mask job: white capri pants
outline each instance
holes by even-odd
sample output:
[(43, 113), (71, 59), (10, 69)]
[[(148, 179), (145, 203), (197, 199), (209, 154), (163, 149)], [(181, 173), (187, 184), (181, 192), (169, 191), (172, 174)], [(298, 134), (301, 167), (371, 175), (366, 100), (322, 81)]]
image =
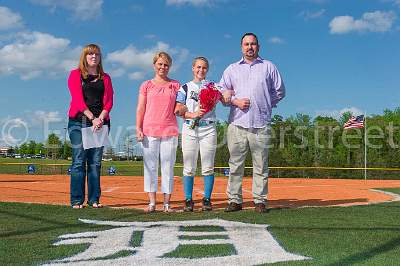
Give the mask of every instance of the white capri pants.
[(174, 168), (176, 157), (176, 151), (178, 142), (178, 138), (174, 136), (172, 137), (153, 137), (145, 136), (142, 143), (143, 150), (144, 170), (144, 192), (158, 192), (158, 171), (159, 157), (161, 162), (161, 191), (167, 194), (171, 194), (173, 190), (174, 176)]
[(183, 173), (184, 176), (194, 176), (196, 171), (198, 155), (200, 149), (202, 175), (210, 175), (214, 174), (214, 162), (217, 145), (217, 133), (215, 125), (210, 125), (199, 127), (195, 127), (194, 129), (190, 129), (188, 124), (183, 124), (182, 133), (182, 149), (184, 166)]

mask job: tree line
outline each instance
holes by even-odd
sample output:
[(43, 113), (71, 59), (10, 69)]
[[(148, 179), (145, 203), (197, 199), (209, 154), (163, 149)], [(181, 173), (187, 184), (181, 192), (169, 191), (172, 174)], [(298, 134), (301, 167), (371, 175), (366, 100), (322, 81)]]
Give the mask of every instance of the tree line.
[[(318, 116), (314, 118), (304, 114), (296, 114), (285, 119), (279, 115), (274, 115), (272, 119), (269, 149), (269, 166), (323, 166), (346, 167), (363, 167), (365, 154), (364, 145), (367, 144), (367, 155), (368, 167), (400, 167), (400, 154), (399, 150), (400, 140), (400, 107), (393, 110), (385, 110), (382, 114), (366, 116), (366, 128), (343, 130), (343, 125), (350, 117), (352, 113), (344, 113), (337, 119), (326, 116)], [(13, 148), (15, 153), (28, 154), (43, 154), (54, 159), (71, 157), (71, 147), (69, 142), (63, 143), (56, 134), (50, 134), (44, 143), (28, 142)], [(215, 160), (215, 166), (228, 166), (229, 153), (226, 141), (226, 135), (228, 124), (224, 122), (217, 122), (218, 144)], [(182, 153), (179, 146), (177, 154), (177, 163), (182, 163)], [(246, 161), (246, 166), (251, 166), (251, 156), (249, 152)], [(367, 132), (367, 138), (364, 137)]]
[[(364, 167), (365, 143), (366, 147), (368, 167), (400, 167), (400, 107), (394, 110), (385, 110), (381, 115), (368, 115), (365, 120), (366, 124), (365, 128), (349, 129), (343, 129), (344, 123), (348, 121), (352, 114), (348, 112), (343, 114), (337, 119), (325, 116), (318, 116), (313, 119), (309, 115), (297, 114), (284, 119), (281, 115), (274, 115), (272, 119), (269, 149), (269, 166), (321, 166), (344, 167)], [(227, 166), (229, 158), (229, 153), (226, 141), (227, 123), (221, 121), (217, 124), (218, 138), (218, 146), (215, 161), (216, 166)], [(248, 153), (245, 166), (251, 166), (251, 157)], [(182, 155), (180, 151), (176, 162), (182, 162)]]
[(37, 142), (33, 141), (33, 140), (11, 148), (10, 152), (15, 154), (32, 155), (43, 155), (48, 158), (57, 159), (66, 159), (72, 156), (72, 149), (69, 141), (63, 142), (61, 140), (55, 133), (49, 134), (45, 143)]

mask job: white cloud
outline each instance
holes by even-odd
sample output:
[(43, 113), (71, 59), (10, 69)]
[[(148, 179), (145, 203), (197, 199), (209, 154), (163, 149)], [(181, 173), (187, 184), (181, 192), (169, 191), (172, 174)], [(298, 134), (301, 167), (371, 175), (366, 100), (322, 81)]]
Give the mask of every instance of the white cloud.
[(106, 61), (111, 64), (113, 70), (110, 72), (116, 71), (121, 75), (126, 72), (131, 72), (128, 78), (135, 79), (141, 79), (138, 77), (143, 77), (152, 70), (152, 61), (155, 53), (160, 51), (164, 51), (170, 54), (173, 59), (173, 63), (171, 71), (173, 72), (179, 69), (180, 65), (186, 60), (189, 53), (187, 49), (183, 48), (172, 48), (169, 44), (162, 42), (158, 42), (155, 46), (147, 49), (140, 50), (131, 44), (124, 49), (107, 54)]
[(314, 12), (308, 11), (302, 11), (299, 15), (299, 16), (304, 18), (304, 20), (307, 20), (319, 18), (323, 16), (325, 14), (326, 10), (325, 9), (321, 9), (319, 10)]
[(281, 38), (279, 37), (274, 36), (276, 37), (272, 37), (268, 39), (269, 44), (270, 43), (277, 44), (282, 44), (286, 42)]
[(131, 44), (124, 49), (115, 51), (108, 54), (106, 60), (111, 63), (116, 63), (125, 67), (135, 67), (144, 69), (151, 67), (152, 63), (152, 59), (156, 51), (166, 50), (168, 47), (168, 45), (162, 42), (159, 42), (156, 47), (151, 48), (147, 49), (141, 51)]
[(17, 13), (15, 13), (8, 8), (6, 7), (0, 6), (0, 30), (6, 30), (21, 27), (22, 25), (22, 17)]
[(351, 16), (340, 16), (333, 18), (329, 24), (331, 34), (343, 34), (355, 31), (356, 32), (364, 32), (368, 31), (373, 32), (385, 32), (390, 30), (396, 18), (396, 14), (392, 11), (387, 12), (381, 11), (376, 11), (374, 12), (370, 12), (364, 13), (360, 19), (355, 19)]
[[(0, 48), (0, 75), (18, 75), (22, 79), (27, 80), (39, 77), (45, 75), (46, 78), (57, 77), (76, 67), (78, 63), (82, 47), (71, 47), (69, 40), (64, 38), (58, 38), (50, 34), (38, 32), (22, 32), (16, 34), (11, 42)], [(152, 60), (155, 53), (159, 51), (167, 51), (172, 57), (174, 61), (170, 73), (174, 73), (187, 58), (189, 53), (186, 48), (172, 47), (168, 44), (163, 42), (158, 42), (155, 46), (141, 50), (131, 44), (124, 49), (115, 51), (110, 53), (105, 57), (105, 61), (111, 65), (110, 73), (114, 77), (119, 77), (129, 73), (129, 79), (142, 79), (148, 73), (152, 72)]]
[(211, 4), (216, 1), (211, 0), (166, 0), (166, 4), (169, 5), (174, 5), (178, 6), (185, 5), (185, 4), (192, 5), (197, 7), (202, 6), (208, 6), (213, 5)]
[(2, 134), (0, 138), (0, 145), (3, 146), (7, 147), (8, 146), (14, 146), (20, 143), (20, 140), (15, 138), (14, 136), (8, 133), (6, 134)]
[(353, 114), (351, 115), (357, 116), (365, 113), (357, 107), (347, 107), (340, 110), (324, 110), (316, 111), (316, 116), (333, 117), (331, 118), (339, 119), (344, 113), (349, 112)]
[(13, 118), (7, 117), (9, 118), (2, 119), (1, 123), (0, 142), (1, 145), (13, 146), (18, 145), (24, 143), (27, 139), (29, 134), (28, 127), (27, 123), (21, 118)]
[(65, 72), (73, 68), (77, 65), (81, 47), (72, 48), (68, 39), (54, 37), (54, 36), (46, 33), (36, 32), (21, 32), (16, 35), (12, 43), (6, 45), (0, 48), (0, 75), (8, 75), (15, 74), (26, 80), (34, 78), (45, 73), (46, 77), (53, 77)]
[(32, 124), (35, 125), (42, 125), (45, 123), (56, 123), (61, 122), (64, 120), (63, 119), (58, 111), (50, 111), (48, 112), (40, 110), (38, 110), (33, 113), (33, 116), (31, 116)]
[(143, 80), (145, 76), (145, 73), (144, 72), (136, 71), (138, 72), (134, 72), (130, 74), (129, 75), (129, 79), (134, 80)]
[(58, 7), (71, 11), (73, 14), (73, 18), (79, 20), (83, 20), (83, 21), (92, 19), (100, 16), (102, 12), (102, 8), (103, 0), (31, 0), (32, 3), (44, 6), (48, 6), (53, 11)]
[(112, 78), (115, 78), (123, 76), (126, 72), (126, 70), (122, 68), (116, 68), (112, 69), (109, 71), (108, 72)]

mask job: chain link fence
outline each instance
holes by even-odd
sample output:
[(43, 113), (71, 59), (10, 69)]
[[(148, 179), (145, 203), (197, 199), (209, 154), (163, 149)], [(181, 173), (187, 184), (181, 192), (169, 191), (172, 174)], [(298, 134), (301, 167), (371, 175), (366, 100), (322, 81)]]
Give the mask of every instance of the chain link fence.
[[(319, 178), (360, 179), (365, 179), (365, 168), (337, 167), (277, 167), (271, 166), (269, 169), (269, 176), (275, 178)], [(69, 175), (70, 164), (55, 164), (33, 163), (0, 163), (0, 174), (26, 174), (49, 175)], [(106, 162), (102, 164), (101, 175), (105, 176), (110, 175), (133, 176), (143, 176), (143, 164), (134, 163), (114, 164), (111, 162)], [(366, 175), (366, 179), (400, 179), (400, 168), (367, 168)], [(229, 166), (215, 166), (215, 172), (216, 176), (229, 176)], [(183, 167), (179, 165), (175, 165), (174, 172), (174, 176), (182, 176)], [(244, 177), (252, 177), (252, 167), (245, 167)], [(201, 168), (199, 164), (196, 172), (196, 176), (201, 176)]]

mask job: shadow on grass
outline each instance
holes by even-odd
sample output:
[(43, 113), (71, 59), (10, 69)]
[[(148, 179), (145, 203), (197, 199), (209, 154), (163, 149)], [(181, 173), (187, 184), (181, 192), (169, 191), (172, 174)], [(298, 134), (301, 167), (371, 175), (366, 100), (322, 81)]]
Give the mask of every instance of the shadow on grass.
[[(322, 206), (320, 207), (329, 206), (342, 205), (346, 204), (359, 203), (365, 203), (369, 201), (365, 198), (357, 198), (353, 199), (343, 199), (333, 200), (311, 199), (304, 200), (292, 199), (268, 200), (268, 208), (276, 208), (280, 209), (285, 208), (290, 208), (310, 206)], [(223, 209), (227, 207), (228, 203), (227, 199), (212, 199), (212, 205), (214, 209)], [(136, 203), (114, 204), (107, 205), (110, 207), (137, 207), (142, 208), (142, 206), (147, 204), (147, 201)], [(252, 200), (248, 200), (243, 202), (243, 208), (253, 208), (254, 204)], [(169, 203), (181, 205), (183, 209), (184, 201), (182, 200), (174, 200)], [(196, 206), (201, 206), (203, 200), (197, 199), (193, 201)], [(108, 197), (111, 198), (117, 198), (115, 197)]]
[(332, 266), (351, 265), (360, 263), (361, 264), (376, 256), (400, 246), (400, 238), (396, 238), (383, 244), (369, 250), (352, 255), (342, 259), (334, 263), (327, 265)]
[[(271, 229), (274, 230), (278, 229), (283, 230), (289, 230), (287, 229), (294, 230), (308, 230), (331, 231), (364, 231), (368, 232), (373, 231), (387, 231), (400, 232), (400, 228), (398, 226), (390, 227), (338, 227), (328, 227), (308, 226), (310, 227), (303, 226), (305, 227), (299, 226), (283, 226), (285, 227), (277, 226), (271, 226)], [(398, 244), (400, 245), (400, 241)]]
[(56, 229), (67, 228), (82, 227), (82, 223), (75, 223), (77, 224), (72, 223), (57, 221), (44, 218), (42, 216), (38, 216), (22, 214), (4, 210), (0, 210), (0, 214), (4, 214), (10, 216), (26, 219), (36, 222), (43, 223), (51, 224), (55, 226), (51, 226), (43, 227), (36, 229), (26, 230), (10, 232), (0, 234), (0, 237), (7, 237), (20, 236), (33, 233), (44, 232), (50, 231)]
[[(334, 200), (312, 199), (303, 200), (295, 199), (290, 199), (268, 200), (267, 202), (269, 208), (293, 208), (297, 207), (316, 206), (331, 206), (347, 204), (360, 203), (365, 203), (369, 200), (365, 198), (355, 198), (353, 199), (342, 199)], [(227, 207), (227, 200), (220, 200), (222, 203), (213, 200), (213, 207), (218, 208), (216, 209)], [(244, 208), (249, 208), (254, 206), (254, 203), (251, 201), (246, 201), (242, 203)]]
[[(131, 209), (121, 213), (120, 211), (114, 210), (107, 208), (97, 210), (97, 209), (89, 210), (91, 209), (83, 210), (73, 210), (66, 207), (65, 212), (70, 211), (70, 221), (64, 221), (60, 220), (58, 216), (53, 219), (44, 218), (44, 216), (40, 215), (31, 215), (19, 213), (3, 209), (0, 209), (0, 215), (9, 216), (29, 220), (37, 224), (50, 224), (50, 225), (34, 229), (21, 230), (15, 231), (10, 232), (0, 233), (0, 238), (6, 237), (21, 236), (36, 233), (41, 233), (59, 229), (74, 228), (80, 228), (84, 230), (84, 227), (87, 226), (91, 227), (94, 225), (89, 225), (78, 221), (78, 218), (88, 217), (86, 218), (90, 219), (99, 219), (101, 216), (104, 220), (104, 214), (107, 220), (126, 220), (124, 219), (132, 220), (132, 218), (143, 220), (143, 216), (145, 219), (152, 220), (157, 219), (157, 217), (151, 217), (147, 214), (140, 211), (134, 210)], [(100, 226), (96, 225), (100, 229), (104, 228), (104, 226)], [(107, 213), (102, 212), (102, 210), (106, 211)]]

